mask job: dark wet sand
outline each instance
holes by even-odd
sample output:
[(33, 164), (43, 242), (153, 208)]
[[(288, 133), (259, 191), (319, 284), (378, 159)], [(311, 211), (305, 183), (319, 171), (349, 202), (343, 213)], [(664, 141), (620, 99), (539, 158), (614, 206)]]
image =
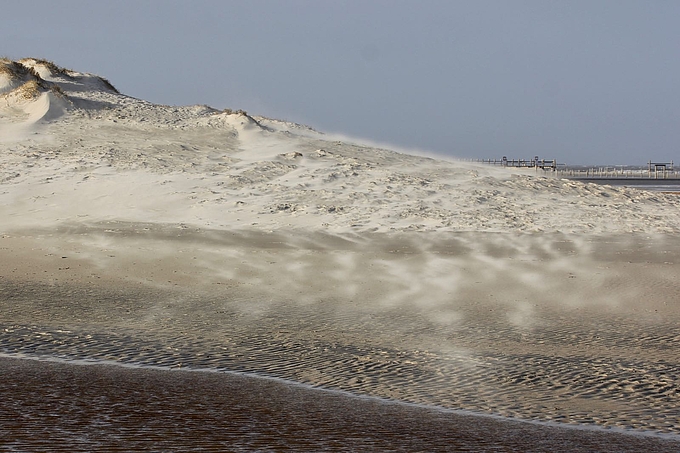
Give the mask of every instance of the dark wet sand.
[(274, 380), (222, 373), (137, 369), (106, 365), (78, 365), (7, 358), (0, 360), (0, 398), (4, 407), (0, 414), (1, 448), (10, 451), (385, 451), (579, 451), (625, 451), (670, 452), (680, 450), (680, 443), (658, 438), (627, 435), (612, 432), (571, 429), (463, 415), (373, 399), (351, 397), (341, 393), (318, 390)]

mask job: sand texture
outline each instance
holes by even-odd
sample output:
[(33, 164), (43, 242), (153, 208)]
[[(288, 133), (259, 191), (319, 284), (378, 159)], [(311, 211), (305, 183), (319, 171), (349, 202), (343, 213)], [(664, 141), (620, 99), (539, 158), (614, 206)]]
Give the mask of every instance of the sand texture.
[(534, 452), (558, 451), (676, 452), (678, 443), (665, 439), (524, 423), (494, 418), (484, 418), (372, 399), (356, 398), (347, 395), (238, 374), (196, 373), (125, 368), (101, 365), (73, 366), (61, 363), (0, 358), (0, 372), (7, 377), (0, 382), (3, 410), (0, 415), (4, 439), (12, 438), (3, 446), (16, 451), (73, 452), (104, 451), (229, 451), (292, 452), (309, 451), (452, 452), (511, 451)]
[[(680, 282), (680, 198), (674, 195), (555, 179), (548, 174), (497, 168), (398, 152), (316, 132), (300, 125), (201, 106), (180, 107), (158, 106), (122, 95), (95, 75), (52, 69), (33, 59), (23, 62), (34, 71), (0, 80), (0, 95), (8, 99), (0, 109), (0, 350), (4, 356), (101, 362), (171, 369), (243, 372), (385, 400), (544, 423), (637, 434), (680, 441)], [(19, 81), (36, 75), (44, 82), (35, 98), (16, 100)]]

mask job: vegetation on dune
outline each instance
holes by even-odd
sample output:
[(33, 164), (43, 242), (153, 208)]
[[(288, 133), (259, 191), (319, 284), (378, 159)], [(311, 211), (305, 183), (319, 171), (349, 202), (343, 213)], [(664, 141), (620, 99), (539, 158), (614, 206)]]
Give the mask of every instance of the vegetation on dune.
[[(66, 94), (60, 86), (55, 83), (51, 83), (43, 79), (39, 72), (41, 66), (47, 69), (52, 76), (61, 76), (70, 79), (77, 79), (77, 72), (61, 67), (50, 61), (45, 59), (31, 58), (26, 58), (16, 61), (6, 57), (0, 57), (0, 75), (6, 75), (11, 82), (24, 81), (24, 84), (16, 88), (21, 97), (26, 99), (30, 99), (38, 95), (41, 90), (48, 90), (61, 97), (65, 97)], [(121, 94), (107, 79), (99, 76), (88, 76), (97, 80), (102, 84), (104, 88), (116, 94)]]
[(41, 90), (41, 86), (39, 82), (35, 80), (30, 80), (17, 88), (13, 91), (16, 93), (22, 98), (27, 99), (32, 99), (36, 97), (40, 94)]
[[(33, 99), (43, 92), (49, 91), (60, 97), (66, 97), (66, 93), (56, 84), (45, 81), (35, 69), (34, 65), (27, 65), (27, 59), (16, 61), (4, 57), (0, 59), (0, 73), (8, 77), (10, 81), (25, 81), (11, 92), (17, 93), (20, 98), (27, 99)], [(66, 71), (62, 68), (59, 68), (51, 62), (47, 62), (62, 71)], [(30, 59), (31, 62), (40, 61), (42, 65), (43, 60)], [(6, 97), (9, 93), (4, 94)]]
[(121, 94), (120, 93), (106, 78), (99, 76), (98, 75), (99, 80), (104, 84), (106, 88), (112, 91), (117, 94)]
[(19, 62), (14, 61), (7, 58), (0, 58), (0, 74), (4, 74), (8, 76), (10, 80), (21, 80), (30, 77), (41, 81), (42, 79), (33, 67), (29, 67), (24, 65)]
[(63, 90), (59, 85), (53, 84), (49, 88), (51, 92), (60, 97), (67, 97), (66, 93)]
[(225, 108), (222, 112), (228, 115), (238, 115), (246, 117), (248, 120), (254, 123), (258, 126), (260, 127), (264, 127), (260, 122), (252, 116), (248, 114), (245, 110), (241, 109), (235, 110), (229, 108)]
[(225, 108), (222, 112), (228, 115), (230, 115), (234, 114), (239, 115), (248, 116), (247, 112), (246, 111), (241, 109), (235, 110), (229, 108)]
[(59, 66), (53, 62), (45, 59), (31, 58), (25, 58), (18, 61), (23, 65), (33, 67), (38, 65), (43, 66), (49, 70), (52, 75), (58, 75), (67, 77), (72, 78), (73, 71)]

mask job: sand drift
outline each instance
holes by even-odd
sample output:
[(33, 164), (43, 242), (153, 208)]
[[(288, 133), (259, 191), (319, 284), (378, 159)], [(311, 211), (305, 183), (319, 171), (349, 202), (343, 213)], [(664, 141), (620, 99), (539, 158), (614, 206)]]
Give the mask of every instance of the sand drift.
[[(254, 373), (354, 394), (520, 419), (664, 435), (676, 439), (680, 432), (680, 394), (677, 350), (680, 340), (680, 290), (677, 264), (680, 260), (680, 199), (673, 195), (562, 180), (545, 175), (396, 152), (321, 133), (301, 125), (204, 106), (175, 107), (155, 105), (120, 94), (104, 79), (30, 59), (17, 62), (2, 60), (0, 120), (0, 352), (11, 357), (110, 362), (136, 366)], [(40, 93), (20, 105), (18, 89), (34, 80)]]

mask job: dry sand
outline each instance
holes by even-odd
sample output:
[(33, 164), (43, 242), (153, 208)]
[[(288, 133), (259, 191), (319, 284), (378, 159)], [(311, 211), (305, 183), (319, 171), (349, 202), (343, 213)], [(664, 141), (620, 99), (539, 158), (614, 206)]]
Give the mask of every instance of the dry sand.
[(678, 283), (680, 199), (671, 195), (560, 180), (541, 174), (516, 172), (389, 151), (326, 136), (299, 125), (196, 106), (180, 107), (156, 106), (115, 93), (95, 76), (72, 72), (58, 74), (30, 61), (45, 80), (66, 92), (47, 120), (19, 113), (38, 108), (11, 100), (12, 84), (4, 85), (7, 106), (0, 115), (0, 348), (7, 356), (97, 360), (173, 368), (243, 371), (355, 394), (518, 419), (659, 435), (680, 441), (680, 397), (677, 347), (680, 341), (680, 287)]

